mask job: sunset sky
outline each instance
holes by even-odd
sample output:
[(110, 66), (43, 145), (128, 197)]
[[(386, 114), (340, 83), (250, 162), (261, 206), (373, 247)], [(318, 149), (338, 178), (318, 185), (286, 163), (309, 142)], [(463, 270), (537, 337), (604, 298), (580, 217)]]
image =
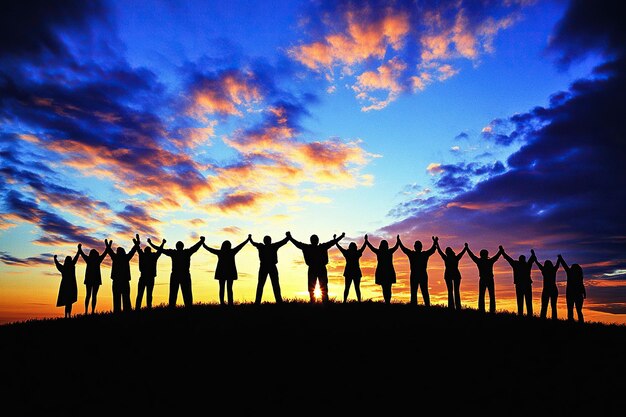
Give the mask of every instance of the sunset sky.
[[(314, 232), (324, 242), (345, 231), (344, 247), (368, 234), (375, 246), (400, 234), (408, 248), (419, 238), (428, 249), (433, 235), (458, 252), (466, 241), (475, 253), (486, 247), (493, 255), (501, 244), (514, 259), (535, 249), (540, 262), (562, 255), (567, 262), (583, 266), (587, 293), (584, 308), (586, 320), (626, 324), (626, 33), (619, 1), (583, 2), (515, 0), (483, 1), (106, 1), (17, 1), (2, 6), (0, 26), (0, 323), (37, 318), (63, 316), (63, 308), (55, 306), (60, 277), (52, 257), (75, 256), (77, 244), (103, 252), (105, 237), (129, 250), (135, 233), (172, 248), (179, 239), (188, 247), (205, 235), (207, 245), (218, 248), (225, 239), (237, 245), (251, 233), (257, 242), (269, 235), (277, 242), (290, 230), (295, 239), (307, 242)], [(289, 244), (280, 249), (278, 268), (284, 298), (307, 300), (306, 270), (300, 250)], [(196, 303), (216, 303), (219, 283), (213, 278), (217, 257), (201, 248), (192, 258), (193, 294)], [(233, 285), (236, 302), (253, 302), (257, 282), (258, 252), (249, 244), (236, 256), (240, 279)], [(497, 309), (516, 310), (511, 268), (503, 258), (495, 264)], [(461, 260), (463, 306), (477, 308), (477, 266), (467, 257)], [(441, 259), (436, 253), (428, 263), (432, 303), (448, 303)], [(337, 249), (329, 251), (330, 298), (342, 299), (344, 258)], [(399, 250), (393, 258), (399, 280), (393, 287), (393, 302), (408, 302), (408, 258)], [(374, 283), (375, 258), (367, 249), (362, 260), (364, 299), (382, 300), (381, 288)], [(171, 260), (164, 256), (159, 260), (153, 304), (167, 303)], [(110, 261), (106, 258), (96, 311), (112, 310)], [(85, 262), (77, 263), (78, 299), (73, 313), (83, 314)], [(539, 313), (542, 278), (536, 266), (533, 270), (534, 310)], [(565, 317), (565, 272), (558, 271), (560, 317)], [(135, 257), (132, 264), (131, 299), (135, 297), (139, 272)], [(263, 301), (273, 302), (272, 286), (267, 281)]]

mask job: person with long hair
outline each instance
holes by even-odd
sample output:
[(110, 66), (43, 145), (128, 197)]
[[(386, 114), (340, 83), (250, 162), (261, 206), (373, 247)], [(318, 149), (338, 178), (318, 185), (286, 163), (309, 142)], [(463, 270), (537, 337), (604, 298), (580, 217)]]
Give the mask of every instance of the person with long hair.
[(389, 247), (388, 241), (384, 239), (380, 241), (378, 249), (369, 242), (368, 234), (364, 238), (367, 246), (377, 257), (377, 266), (375, 272), (375, 283), (381, 286), (383, 298), (385, 304), (390, 304), (392, 299), (392, 287), (395, 282), (396, 284), (396, 274), (393, 262), (393, 254), (398, 249), (400, 238), (398, 234), (396, 243), (393, 247)]
[(444, 280), (446, 284), (448, 295), (448, 307), (452, 309), (461, 310), (461, 298), (460, 294), (461, 274), (459, 268), (459, 262), (460, 260), (468, 250), (468, 245), (466, 242), (463, 248), (457, 255), (451, 247), (446, 247), (445, 254), (441, 249), (437, 240), (436, 248), (443, 261), (445, 266), (444, 275)]
[[(347, 249), (342, 247), (337, 241), (335, 245), (341, 252), (345, 259), (345, 265), (343, 274), (345, 282), (344, 285), (343, 302), (346, 303), (351, 285), (354, 284), (354, 288), (358, 302), (361, 302), (361, 295), (360, 284), (362, 276), (362, 272), (360, 266), (360, 259), (366, 247), (365, 241), (359, 249), (354, 241), (349, 244)], [(336, 240), (336, 234), (332, 237)]]
[(101, 255), (96, 249), (90, 249), (88, 256), (83, 252), (82, 247), (79, 247), (79, 253), (86, 264), (84, 283), (86, 290), (85, 298), (84, 302), (85, 314), (87, 314), (89, 305), (91, 301), (91, 313), (94, 314), (97, 302), (97, 297), (99, 289), (102, 284), (101, 271), (101, 263), (107, 255), (107, 249), (110, 245), (109, 241), (105, 238), (105, 249)]
[(81, 248), (81, 244), (78, 244), (78, 251), (74, 257), (66, 256), (63, 265), (59, 262), (55, 254), (53, 258), (57, 269), (61, 274), (61, 280), (58, 292), (56, 304), (57, 307), (64, 307), (64, 318), (70, 318), (71, 316), (73, 303), (77, 302), (77, 283), (76, 279), (75, 266), (78, 260)]
[(221, 305), (225, 305), (225, 290), (227, 294), (228, 305), (233, 305), (234, 301), (233, 292), (233, 282), (238, 279), (238, 274), (235, 261), (235, 256), (251, 239), (250, 233), (245, 241), (234, 247), (232, 247), (230, 240), (225, 240), (222, 244), (220, 249), (215, 249), (208, 246), (203, 242), (202, 246), (208, 251), (218, 257), (218, 261), (215, 271), (215, 279), (219, 281), (219, 300)]

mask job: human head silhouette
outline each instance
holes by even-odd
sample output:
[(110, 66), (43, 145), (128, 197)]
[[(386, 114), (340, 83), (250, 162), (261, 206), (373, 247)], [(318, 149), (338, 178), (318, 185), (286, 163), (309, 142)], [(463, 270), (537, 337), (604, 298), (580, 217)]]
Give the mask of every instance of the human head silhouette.
[(357, 250), (357, 246), (355, 242), (351, 242), (348, 247), (350, 249), (348, 250), (353, 250), (353, 251)]
[(480, 257), (484, 259), (488, 258), (488, 250), (484, 249), (483, 248), (480, 252)]
[(230, 249), (231, 247), (231, 242), (229, 240), (224, 240), (221, 246), (221, 249)]
[(552, 268), (553, 266), (553, 262), (552, 264), (551, 260), (547, 260), (544, 262), (544, 266)]
[(451, 247), (446, 247), (445, 252), (446, 254), (450, 256), (454, 256), (455, 254)]
[(64, 263), (68, 265), (71, 264), (72, 260), (71, 256), (66, 256)]
[(389, 248), (388, 241), (383, 239), (384, 240), (381, 240), (379, 247), (381, 249), (385, 249), (385, 250)]
[(269, 245), (271, 244), (271, 240), (272, 241), (270, 236), (265, 236), (263, 240), (264, 244)]
[(89, 257), (92, 258), (97, 258), (99, 255), (98, 251), (95, 249), (91, 249), (89, 253)]
[(319, 237), (317, 235), (313, 234), (312, 236), (311, 234), (310, 240), (311, 244), (316, 245), (319, 243)]
[(182, 241), (178, 241), (176, 244), (176, 249), (180, 251), (183, 250), (184, 246), (184, 243)]
[(150, 252), (151, 254), (151, 248), (149, 246), (146, 246), (145, 250), (144, 248), (144, 252), (149, 254)]
[(126, 253), (124, 248), (120, 247), (118, 247), (116, 251), (118, 255), (124, 255)]
[(420, 251), (421, 251), (423, 246), (421, 241), (420, 240), (416, 240), (414, 243), (414, 249), (419, 252)]
[(583, 273), (582, 268), (578, 263), (573, 263), (570, 268), (576, 277), (581, 278), (582, 278)]
[(519, 259), (520, 262), (526, 262), (526, 257), (524, 255), (520, 255), (518, 259)]

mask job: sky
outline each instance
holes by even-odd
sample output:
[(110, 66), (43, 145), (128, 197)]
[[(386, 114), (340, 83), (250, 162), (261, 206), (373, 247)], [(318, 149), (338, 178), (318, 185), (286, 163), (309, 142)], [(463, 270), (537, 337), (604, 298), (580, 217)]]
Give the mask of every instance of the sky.
[[(562, 258), (583, 267), (587, 294), (584, 306), (585, 320), (626, 324), (626, 121), (626, 35), (619, 1), (585, 2), (515, 0), (485, 1), (173, 1), (158, 1), (26, 1), (3, 5), (0, 24), (0, 323), (63, 316), (63, 308), (55, 305), (61, 277), (52, 258), (76, 255), (76, 244), (103, 252), (105, 238), (129, 251), (135, 233), (171, 248), (180, 240), (189, 248), (203, 235), (208, 246), (218, 248), (227, 239), (235, 245), (248, 238), (281, 240), (287, 231), (305, 243), (315, 233), (323, 243), (344, 232), (343, 247), (368, 235), (376, 247), (383, 238), (394, 244), (398, 234), (408, 248), (418, 239), (428, 248), (434, 236), (458, 253), (466, 241), (476, 254), (483, 248), (494, 254), (501, 244), (514, 259), (534, 249), (540, 262)], [(289, 244), (280, 249), (278, 268), (284, 298), (308, 300), (305, 265), (300, 250)], [(219, 287), (214, 275), (217, 257), (202, 248), (191, 259), (195, 303), (217, 303)], [(259, 263), (257, 249), (247, 244), (237, 256), (238, 279), (233, 286), (236, 303), (254, 301)], [(511, 266), (503, 259), (495, 263), (497, 309), (516, 312)], [(478, 268), (466, 255), (460, 262), (463, 308), (477, 308)], [(429, 260), (429, 286), (433, 305), (448, 303), (441, 258), (435, 253)], [(344, 295), (343, 256), (335, 247), (329, 251), (329, 296), (340, 301)], [(382, 301), (382, 289), (374, 283), (375, 257), (367, 249), (361, 261), (363, 299)], [(407, 257), (399, 250), (393, 257), (398, 280), (393, 287), (393, 302), (409, 301), (409, 267)], [(171, 260), (164, 256), (159, 259), (153, 304), (167, 303)], [(112, 310), (110, 259), (104, 259), (97, 311)], [(73, 313), (83, 314), (85, 264), (81, 259), (76, 266), (78, 297)], [(534, 311), (538, 315), (543, 279), (536, 266), (532, 270)], [(558, 270), (559, 317), (565, 317), (565, 271)], [(131, 297), (134, 302), (139, 274), (136, 256), (131, 263)], [(266, 283), (262, 301), (274, 302), (270, 281)]]

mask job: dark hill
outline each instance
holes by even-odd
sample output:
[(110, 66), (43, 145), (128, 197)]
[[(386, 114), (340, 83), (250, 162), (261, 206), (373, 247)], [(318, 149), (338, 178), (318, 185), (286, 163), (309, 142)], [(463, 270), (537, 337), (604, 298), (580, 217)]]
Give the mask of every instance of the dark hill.
[(428, 307), (373, 302), (323, 305), (292, 301), (279, 305), (197, 305), (190, 309), (165, 307), (119, 314), (107, 313), (63, 319), (38, 320), (0, 326), (0, 350), (3, 359), (1, 387), (2, 409), (16, 410), (2, 415), (115, 415), (264, 414), (405, 414), (556, 415), (626, 415), (626, 326), (546, 320), (517, 316), (504, 312), (489, 316), (470, 309), (458, 313), (438, 306)]

